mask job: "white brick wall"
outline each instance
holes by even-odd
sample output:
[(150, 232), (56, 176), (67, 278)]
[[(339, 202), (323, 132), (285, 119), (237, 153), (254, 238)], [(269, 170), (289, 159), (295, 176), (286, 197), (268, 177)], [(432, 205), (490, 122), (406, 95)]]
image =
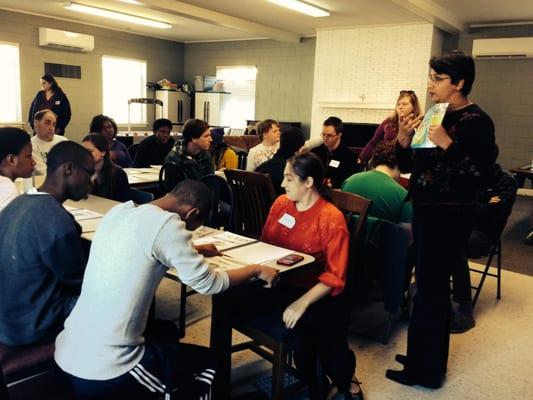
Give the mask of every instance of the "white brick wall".
[[(423, 109), (426, 102), (427, 78), (429, 69), (428, 62), (432, 54), (432, 49), (441, 39), (433, 40), (438, 33), (430, 23), (393, 26), (374, 26), (334, 30), (326, 30), (317, 32), (311, 126), (311, 137), (318, 136), (324, 119), (331, 115), (337, 116), (346, 122), (381, 122), (393, 109), (400, 90), (414, 90), (418, 95)], [(360, 103), (363, 95), (365, 107), (375, 104), (375, 108), (355, 108), (325, 106), (319, 103), (330, 101)]]

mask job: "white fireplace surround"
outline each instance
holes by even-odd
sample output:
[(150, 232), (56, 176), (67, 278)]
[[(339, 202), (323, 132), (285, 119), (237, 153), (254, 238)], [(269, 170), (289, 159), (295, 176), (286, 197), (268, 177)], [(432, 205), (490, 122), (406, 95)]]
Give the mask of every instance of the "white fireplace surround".
[(336, 116), (345, 121), (354, 121), (364, 123), (379, 123), (393, 112), (396, 100), (401, 90), (413, 90), (417, 93), (422, 109), (425, 109), (427, 85), (427, 77), (429, 70), (428, 61), (433, 54), (440, 54), (442, 43), (442, 34), (429, 23), (389, 26), (373, 26), (317, 31), (312, 109), (311, 137), (320, 136), (322, 122), (329, 116)]

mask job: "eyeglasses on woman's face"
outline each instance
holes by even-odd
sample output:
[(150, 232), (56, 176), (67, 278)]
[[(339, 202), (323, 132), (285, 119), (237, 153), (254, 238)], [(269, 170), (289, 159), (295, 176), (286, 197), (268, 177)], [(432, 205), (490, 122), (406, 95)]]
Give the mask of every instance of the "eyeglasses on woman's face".
[(400, 93), (400, 95), (410, 95), (414, 94), (414, 91), (412, 90), (401, 90)]

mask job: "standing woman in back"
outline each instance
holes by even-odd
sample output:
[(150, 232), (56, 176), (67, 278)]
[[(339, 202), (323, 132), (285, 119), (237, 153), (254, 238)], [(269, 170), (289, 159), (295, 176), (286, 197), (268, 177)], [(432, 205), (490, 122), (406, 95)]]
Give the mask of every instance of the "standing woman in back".
[(375, 147), (382, 141), (395, 141), (398, 134), (399, 119), (412, 113), (416, 117), (420, 116), (421, 110), (418, 98), (413, 90), (401, 90), (397, 100), (394, 112), (379, 125), (374, 134), (374, 135), (361, 152), (358, 158), (358, 163), (365, 164), (369, 162), (374, 152)]
[(28, 118), (28, 120), (33, 130), (34, 126), (34, 117), (37, 112), (44, 109), (49, 109), (55, 113), (57, 117), (56, 128), (55, 134), (64, 136), (66, 127), (70, 121), (71, 117), (71, 110), (69, 101), (66, 95), (58, 84), (55, 78), (49, 74), (45, 74), (41, 78), (42, 89), (36, 95), (30, 107)]

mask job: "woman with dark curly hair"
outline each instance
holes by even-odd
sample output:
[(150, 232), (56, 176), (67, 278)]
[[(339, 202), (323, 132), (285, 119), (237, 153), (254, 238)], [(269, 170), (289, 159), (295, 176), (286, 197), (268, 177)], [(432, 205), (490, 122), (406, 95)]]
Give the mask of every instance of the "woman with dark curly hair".
[(115, 139), (118, 132), (117, 124), (115, 122), (111, 117), (101, 114), (100, 114), (93, 117), (90, 126), (90, 133), (100, 133), (105, 137), (108, 142), (109, 149), (111, 160), (116, 164), (124, 168), (130, 167), (132, 164), (132, 160), (127, 148), (123, 143)]

